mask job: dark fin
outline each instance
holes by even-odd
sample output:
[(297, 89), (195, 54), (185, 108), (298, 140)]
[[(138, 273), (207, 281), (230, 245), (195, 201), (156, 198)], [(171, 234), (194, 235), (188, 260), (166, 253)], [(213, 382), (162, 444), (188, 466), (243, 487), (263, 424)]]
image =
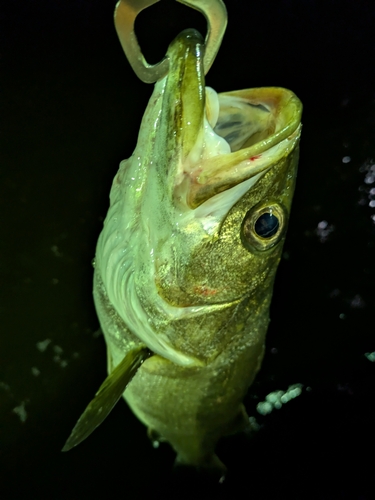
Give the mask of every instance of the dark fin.
[(77, 422), (63, 448), (62, 451), (67, 451), (79, 444), (91, 434), (103, 421), (108, 415), (121, 396), (143, 362), (152, 354), (148, 348), (143, 346), (129, 352), (121, 362), (105, 380), (99, 389), (94, 398), (89, 404)]

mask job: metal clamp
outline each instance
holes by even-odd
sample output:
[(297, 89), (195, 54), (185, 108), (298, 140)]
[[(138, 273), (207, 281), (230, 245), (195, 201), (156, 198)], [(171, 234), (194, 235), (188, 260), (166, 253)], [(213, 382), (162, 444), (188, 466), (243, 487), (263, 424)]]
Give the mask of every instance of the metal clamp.
[[(114, 18), (115, 20), (115, 26), (123, 49), (136, 75), (145, 83), (153, 83), (162, 78), (169, 72), (169, 59), (167, 55), (159, 62), (154, 65), (148, 64), (142, 53), (134, 31), (134, 23), (137, 16), (144, 9), (156, 3), (161, 0), (120, 0), (116, 5)], [(208, 27), (205, 43), (206, 46), (204, 58), (205, 75), (208, 72), (218, 52), (227, 24), (227, 13), (226, 8), (222, 0), (176, 0), (179, 2), (200, 11), (205, 17), (207, 21)]]

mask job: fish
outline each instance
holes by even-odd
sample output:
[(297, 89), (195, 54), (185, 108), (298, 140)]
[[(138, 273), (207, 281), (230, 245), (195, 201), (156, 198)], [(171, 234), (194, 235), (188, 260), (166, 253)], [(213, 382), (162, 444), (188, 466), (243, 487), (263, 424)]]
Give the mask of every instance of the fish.
[(196, 30), (188, 29), (179, 34), (168, 47), (169, 73), (157, 82), (141, 123), (137, 145), (132, 156), (122, 162), (112, 184), (109, 209), (96, 248), (93, 294), (97, 313), (107, 346), (108, 376), (78, 422), (64, 448), (68, 450), (84, 439), (108, 414), (122, 395), (136, 417), (147, 427), (150, 438), (169, 443), (177, 454), (177, 463), (205, 469), (225, 467), (214, 452), (219, 439), (250, 425), (243, 400), (260, 367), (264, 354), (273, 286), (284, 243), (295, 185), (298, 162), (302, 104), (293, 92), (279, 87), (259, 88), (219, 93), (206, 86), (203, 60), (205, 47), (203, 38)]

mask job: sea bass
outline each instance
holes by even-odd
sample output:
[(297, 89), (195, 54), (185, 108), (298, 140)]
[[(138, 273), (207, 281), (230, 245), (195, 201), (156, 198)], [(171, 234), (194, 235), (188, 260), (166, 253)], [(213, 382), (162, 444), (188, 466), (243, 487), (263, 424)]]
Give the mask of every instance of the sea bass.
[(122, 393), (133, 412), (148, 428), (152, 436), (168, 441), (176, 452), (178, 462), (201, 467), (209, 467), (219, 463), (214, 450), (219, 438), (240, 428), (248, 420), (242, 401), (261, 364), (269, 318), (269, 310), (275, 274), (281, 257), (294, 189), (297, 169), (302, 105), (291, 91), (280, 88), (257, 88), (218, 94), (211, 88), (205, 87), (203, 61), (204, 41), (196, 30), (186, 30), (176, 37), (168, 49), (170, 68), (168, 74), (157, 82), (143, 118), (136, 148), (132, 156), (121, 163), (110, 192), (110, 207), (97, 245), (94, 278), (94, 300), (108, 350), (108, 377), (91, 405), (78, 423), (65, 449), (69, 449), (85, 437), (84, 426), (94, 428)]

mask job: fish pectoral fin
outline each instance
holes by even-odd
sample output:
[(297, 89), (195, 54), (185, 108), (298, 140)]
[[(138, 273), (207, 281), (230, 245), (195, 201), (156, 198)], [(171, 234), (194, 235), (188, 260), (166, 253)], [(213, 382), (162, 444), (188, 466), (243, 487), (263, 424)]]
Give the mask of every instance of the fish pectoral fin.
[(143, 362), (153, 354), (144, 345), (129, 352), (120, 363), (105, 380), (100, 387), (94, 398), (88, 405), (83, 413), (77, 422), (63, 448), (62, 451), (67, 451), (79, 444), (85, 439), (103, 422), (119, 399)]

